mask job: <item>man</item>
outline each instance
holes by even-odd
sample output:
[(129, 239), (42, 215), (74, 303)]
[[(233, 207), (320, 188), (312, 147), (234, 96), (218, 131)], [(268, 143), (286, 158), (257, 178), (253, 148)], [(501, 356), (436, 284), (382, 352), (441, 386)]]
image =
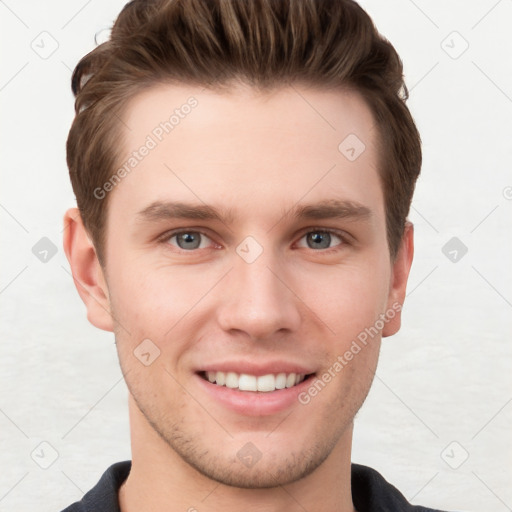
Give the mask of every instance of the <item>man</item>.
[(89, 321), (98, 328), (114, 332), (121, 367), (129, 390), (132, 460), (112, 465), (93, 489), (65, 511), (355, 511), (393, 511), (432, 510), (413, 506), (375, 470), (351, 463), (352, 421), (368, 394), (376, 368), (381, 338), (398, 332), (413, 249), (413, 227), (406, 219), (421, 164), (420, 138), (406, 105), (401, 62), (393, 47), (378, 34), (367, 14), (353, 1), (298, 0), (142, 0), (128, 3), (117, 19), (110, 39), (82, 59), (72, 76), (77, 112), (68, 140), (68, 166), (78, 206), (66, 212), (64, 246), (80, 296), (86, 304)]

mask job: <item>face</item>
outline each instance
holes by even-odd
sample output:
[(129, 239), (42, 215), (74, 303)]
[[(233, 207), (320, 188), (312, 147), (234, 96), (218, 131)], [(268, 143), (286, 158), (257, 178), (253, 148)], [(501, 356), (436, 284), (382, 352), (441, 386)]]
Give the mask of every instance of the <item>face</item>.
[[(130, 393), (147, 428), (157, 433), (184, 461), (211, 479), (241, 487), (265, 487), (292, 482), (314, 471), (347, 436), (354, 417), (368, 393), (376, 367), (381, 337), (397, 329), (398, 299), (406, 285), (396, 283), (396, 272), (387, 247), (384, 197), (378, 173), (377, 131), (369, 109), (356, 93), (293, 87), (259, 95), (248, 87), (236, 87), (227, 94), (182, 86), (159, 85), (136, 96), (127, 109), (124, 121), (129, 128), (124, 132), (125, 170), (108, 190), (105, 292), (121, 364)], [(105, 329), (105, 325), (92, 313), (89, 320)]]

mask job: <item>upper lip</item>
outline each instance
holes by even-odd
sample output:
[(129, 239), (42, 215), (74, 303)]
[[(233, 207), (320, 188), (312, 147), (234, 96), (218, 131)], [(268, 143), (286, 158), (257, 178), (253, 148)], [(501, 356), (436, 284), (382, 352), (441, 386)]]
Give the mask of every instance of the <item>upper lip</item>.
[(308, 375), (316, 371), (299, 363), (293, 363), (289, 361), (278, 360), (265, 362), (245, 361), (236, 360), (238, 361), (224, 361), (215, 363), (211, 362), (196, 370), (199, 372), (203, 371), (206, 372), (210, 371), (233, 372), (240, 374), (247, 374), (257, 376), (261, 376), (269, 374), (289, 373), (302, 374)]

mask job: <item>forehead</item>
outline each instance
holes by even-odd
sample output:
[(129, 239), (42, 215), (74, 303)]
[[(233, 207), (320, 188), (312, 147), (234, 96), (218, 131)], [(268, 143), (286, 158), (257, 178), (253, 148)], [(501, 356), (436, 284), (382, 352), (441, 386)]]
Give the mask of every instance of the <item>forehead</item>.
[(372, 114), (362, 98), (355, 92), (344, 90), (324, 90), (295, 86), (289, 86), (262, 94), (247, 86), (238, 86), (226, 91), (210, 90), (199, 87), (161, 84), (143, 91), (131, 100), (124, 113), (120, 164), (126, 176), (113, 192), (126, 211), (137, 212), (155, 201), (186, 200), (217, 206), (239, 213), (238, 209), (246, 208), (254, 213), (271, 216), (274, 204), (278, 215), (304, 198), (310, 204), (319, 199), (342, 199), (383, 211), (382, 193), (377, 170), (377, 133)]
[[(226, 129), (231, 136), (236, 135), (232, 130), (239, 129), (239, 135), (261, 135), (253, 140), (253, 144), (266, 139), (263, 135), (270, 132), (280, 135), (280, 139), (288, 138), (290, 143), (303, 137), (317, 136), (322, 132), (326, 142), (331, 148), (333, 142), (341, 142), (344, 136), (352, 133), (359, 136), (367, 144), (374, 144), (374, 119), (366, 103), (360, 94), (355, 91), (341, 88), (325, 90), (297, 85), (284, 86), (267, 92), (258, 90), (242, 84), (235, 84), (228, 88), (219, 89), (173, 84), (156, 84), (135, 95), (128, 103), (122, 120), (126, 131), (127, 141), (131, 147), (139, 141), (133, 140), (133, 136), (139, 137), (141, 130), (159, 142), (168, 143), (182, 135), (190, 135), (183, 126), (195, 129), (197, 137), (205, 134), (201, 131), (215, 128), (215, 132), (209, 134), (209, 138), (225, 134)], [(172, 133), (173, 137), (166, 137)]]

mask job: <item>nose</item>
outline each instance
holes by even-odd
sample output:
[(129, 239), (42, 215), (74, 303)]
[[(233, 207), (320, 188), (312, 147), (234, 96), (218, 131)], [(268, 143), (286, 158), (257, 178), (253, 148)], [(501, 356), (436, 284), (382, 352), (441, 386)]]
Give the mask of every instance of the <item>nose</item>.
[(268, 256), (264, 252), (255, 262), (248, 263), (236, 255), (233, 267), (226, 277), (227, 281), (224, 285), (225, 293), (220, 306), (217, 310), (219, 326), (226, 331), (241, 331), (253, 340), (261, 341), (271, 338), (281, 331), (283, 333), (287, 331), (292, 332), (297, 330), (301, 321), (299, 308), (300, 300), (294, 293), (282, 265), (275, 259)]

